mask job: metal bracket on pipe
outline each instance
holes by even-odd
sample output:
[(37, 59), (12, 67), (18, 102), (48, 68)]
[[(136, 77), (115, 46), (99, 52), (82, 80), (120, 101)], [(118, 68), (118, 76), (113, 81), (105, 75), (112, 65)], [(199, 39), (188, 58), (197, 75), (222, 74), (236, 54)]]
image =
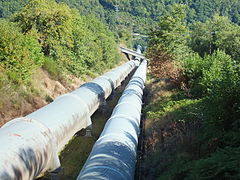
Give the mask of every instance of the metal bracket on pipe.
[(62, 167), (60, 167), (55, 170), (51, 172), (50, 171), (51, 179), (52, 180), (59, 180), (62, 178), (60, 176), (63, 174), (64, 170)]
[(117, 94), (115, 89), (114, 89), (109, 97), (110, 101), (111, 100), (115, 98)]
[(92, 137), (92, 125), (91, 125), (86, 128), (86, 132), (85, 136), (88, 137)]
[(107, 103), (105, 99), (101, 104), (99, 108), (101, 111), (101, 112), (106, 113), (108, 108), (107, 105)]

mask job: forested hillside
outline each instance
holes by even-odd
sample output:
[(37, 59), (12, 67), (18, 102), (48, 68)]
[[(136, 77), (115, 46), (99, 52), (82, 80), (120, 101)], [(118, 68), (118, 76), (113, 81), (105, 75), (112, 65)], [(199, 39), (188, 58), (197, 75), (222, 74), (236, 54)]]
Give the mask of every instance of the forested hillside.
[[(240, 24), (240, 2), (237, 0), (215, 0), (211, 1), (203, 0), (164, 0), (160, 1), (156, 0), (131, 0), (133, 1), (125, 0), (56, 0), (57, 2), (61, 2), (65, 3), (72, 8), (78, 9), (81, 15), (92, 15), (100, 19), (103, 23), (107, 23), (108, 27), (114, 32), (116, 38), (120, 37), (123, 42), (129, 46), (132, 46), (132, 32), (138, 32), (136, 33), (146, 34), (150, 33), (150, 29), (157, 27), (157, 23), (161, 18), (161, 16), (172, 10), (171, 9), (171, 5), (175, 3), (180, 3), (186, 5), (186, 9), (187, 17), (186, 19), (188, 24), (194, 22), (199, 21), (203, 22), (210, 18), (216, 13), (220, 15), (226, 16), (235, 23)], [(12, 14), (20, 9), (29, 1), (27, 0), (18, 1), (14, 0), (4, 1), (5, 0), (0, 0), (0, 17), (8, 17)], [(143, 46), (147, 46), (147, 40), (139, 37), (135, 37), (135, 45), (140, 44)]]
[[(186, 4), (187, 22), (191, 23), (195, 21), (201, 21), (203, 22), (212, 17), (216, 13), (220, 14), (218, 15), (228, 16), (230, 20), (235, 23), (240, 24), (240, 2), (237, 0), (214, 0), (210, 1), (206, 0), (164, 0), (160, 1), (156, 0), (131, 0), (133, 1), (125, 0), (64, 0), (55, 0), (58, 2), (62, 2), (66, 3), (70, 7), (78, 9), (82, 15), (91, 14), (101, 19), (103, 22), (107, 22), (111, 29), (118, 31), (124, 31), (129, 30), (138, 32), (143, 33), (148, 33), (151, 27), (155, 25), (156, 21), (160, 20), (162, 15), (171, 10), (171, 5), (175, 3)], [(29, 0), (16, 1), (18, 0), (11, 0), (7, 1), (1, 0), (0, 3), (0, 17), (9, 17), (13, 13), (20, 9)], [(118, 6), (118, 12), (116, 12), (116, 6)]]
[[(151, 74), (154, 78), (156, 83), (163, 82), (155, 94), (163, 93), (159, 96), (153, 95), (155, 98), (152, 103), (146, 107), (145, 111), (147, 114), (147, 124), (146, 134), (149, 134), (146, 147), (147, 151), (145, 162), (145, 179), (152, 179), (229, 179), (240, 179), (240, 166), (239, 162), (240, 156), (240, 97), (239, 93), (240, 89), (240, 55), (239, 51), (240, 47), (240, 26), (232, 22), (228, 17), (216, 15), (204, 22), (195, 22), (189, 28), (187, 25), (187, 7), (179, 4), (174, 4), (171, 11), (162, 16), (157, 29), (152, 31), (147, 55), (150, 59), (150, 64)], [(163, 84), (170, 81), (171, 87)], [(161, 81), (164, 79), (168, 81)]]
[(49, 74), (51, 78), (66, 84), (68, 80), (65, 75), (72, 75), (78, 77), (89, 75), (93, 77), (114, 66), (119, 63), (119, 56), (116, 41), (114, 35), (107, 26), (94, 16), (89, 15), (85, 16), (81, 16), (78, 10), (72, 9), (65, 4), (61, 3), (57, 3), (53, 0), (31, 0), (21, 9), (13, 14), (11, 13), (23, 5), (25, 3), (18, 3), (18, 1), (2, 1), (4, 9), (4, 15), (11, 15), (6, 18), (0, 19), (0, 90), (2, 98), (0, 98), (0, 109), (5, 108), (11, 104), (19, 108), (16, 102), (19, 96), (27, 98), (29, 94), (37, 95), (41, 94), (38, 89), (33, 86), (34, 80), (31, 78), (37, 73), (39, 69), (43, 69)]

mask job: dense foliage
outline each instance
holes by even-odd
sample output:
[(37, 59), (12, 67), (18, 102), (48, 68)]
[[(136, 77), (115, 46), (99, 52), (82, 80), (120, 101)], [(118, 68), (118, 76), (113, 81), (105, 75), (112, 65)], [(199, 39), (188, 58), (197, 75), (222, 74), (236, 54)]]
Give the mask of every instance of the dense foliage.
[(0, 53), (1, 61), (1, 65), (6, 71), (10, 71), (10, 79), (14, 80), (18, 79), (20, 81), (28, 79), (36, 65), (40, 66), (44, 64), (43, 67), (56, 77), (60, 74), (69, 72), (77, 76), (88, 73), (94, 72), (102, 72), (105, 68), (109, 68), (116, 64), (118, 60), (117, 52), (117, 48), (115, 43), (113, 34), (109, 31), (107, 27), (101, 23), (98, 19), (93, 16), (89, 17), (81, 17), (78, 11), (71, 9), (66, 4), (59, 4), (52, 0), (31, 0), (23, 9), (12, 16), (10, 22), (3, 20), (0, 27), (1, 33), (1, 39), (0, 43), (2, 48)]
[[(96, 17), (100, 18), (102, 22), (107, 23), (111, 30), (114, 31), (116, 36), (127, 30), (127, 31), (130, 36), (132, 32), (136, 32), (144, 34), (148, 34), (151, 28), (155, 26), (157, 22), (161, 19), (163, 15), (171, 11), (173, 4), (177, 3), (186, 4), (186, 17), (187, 23), (191, 23), (200, 21), (203, 22), (210, 18), (216, 13), (221, 15), (228, 16), (231, 21), (235, 23), (240, 24), (240, 2), (237, 0), (214, 0), (210, 1), (204, 0), (160, 0), (131, 0), (133, 1), (125, 0), (56, 0), (58, 2), (63, 2), (72, 8), (78, 9), (82, 15), (87, 15), (92, 14)], [(28, 0), (24, 0), (20, 1), (14, 0), (4, 1), (6, 0), (0, 0), (0, 17), (7, 17), (18, 10), (25, 5)], [(136, 37), (136, 44), (140, 43), (145, 46), (146, 44), (146, 39)], [(129, 42), (129, 39), (125, 39), (125, 42)]]
[[(32, 74), (35, 68), (42, 65), (44, 60), (43, 54), (41, 52), (41, 48), (38, 43), (37, 39), (30, 35), (26, 35), (26, 36), (22, 34), (20, 28), (16, 24), (8, 22), (4, 20), (0, 20), (0, 35), (1, 33), (0, 40), (0, 64), (1, 70), (7, 77), (6, 81), (8, 78), (16, 83), (23, 83), (30, 80)], [(1, 80), (5, 80), (4, 79), (3, 73), (1, 76)], [(1, 81), (0, 84), (1, 87)]]
[[(164, 0), (160, 1), (156, 0), (140, 0), (136, 1), (136, 0), (131, 1), (127, 0), (93, 0), (89, 1), (85, 0), (57, 0), (57, 2), (65, 2), (70, 6), (79, 9), (82, 13), (86, 14), (93, 13), (99, 17), (103, 17), (107, 14), (105, 10), (115, 11), (115, 5), (119, 5), (120, 12), (125, 12), (134, 16), (144, 18), (142, 17), (157, 19), (164, 13), (169, 10), (172, 4), (179, 3), (187, 5), (187, 18), (188, 22), (197, 21), (206, 21), (210, 17), (212, 17), (215, 13), (219, 13), (221, 15), (228, 16), (234, 23), (239, 23), (240, 18), (239, 14), (240, 14), (239, 10), (240, 2), (237, 0), (224, 0), (220, 1), (216, 0), (211, 1), (201, 0), (202, 1), (194, 0)], [(6, 17), (20, 9), (28, 0), (24, 0), (20, 1), (12, 0), (4, 1), (6, 0), (0, 0), (1, 14), (2, 17)]]
[(1, 0), (0, 3), (0, 18), (5, 18), (10, 16), (14, 13), (18, 11), (25, 5), (26, 5), (26, 4), (28, 0), (20, 0), (22, 1), (14, 0)]
[[(239, 94), (240, 86), (240, 72), (239, 49), (240, 42), (238, 34), (239, 30), (239, 26), (231, 22), (227, 17), (216, 15), (204, 22), (195, 22), (187, 34), (186, 18), (181, 18), (184, 13), (182, 5), (173, 5), (173, 8), (180, 13), (175, 14), (173, 13), (164, 15), (160, 22), (157, 30), (153, 31), (150, 43), (148, 54), (151, 60), (152, 68), (155, 76), (161, 78), (164, 73), (169, 70), (154, 65), (169, 61), (182, 71), (182, 90), (185, 95), (178, 98), (170, 98), (167, 102), (160, 102), (156, 104), (150, 109), (148, 113), (151, 118), (159, 118), (163, 116), (174, 116), (174, 121), (178, 124), (186, 128), (181, 135), (182, 139), (193, 138), (191, 132), (193, 128), (187, 127), (192, 124), (199, 124), (200, 135), (195, 133), (197, 140), (186, 143), (182, 141), (177, 144), (185, 150), (179, 150), (172, 154), (173, 158), (164, 165), (161, 165), (158, 170), (162, 171), (162, 175), (158, 175), (160, 179), (239, 179), (239, 164), (240, 130), (240, 98)], [(180, 38), (175, 39), (175, 34)], [(181, 152), (185, 156), (179, 156)], [(170, 20), (175, 16), (174, 20)]]
[(153, 60), (149, 64), (153, 75), (163, 78), (169, 78), (175, 80), (176, 84), (180, 82), (178, 81), (182, 81), (182, 74), (181, 70), (177, 66), (180, 60), (185, 58), (186, 54), (189, 50), (187, 44), (189, 36), (189, 30), (187, 26), (186, 19), (186, 5), (179, 5), (175, 4), (170, 8), (169, 12), (162, 16), (162, 20), (158, 23), (158, 27), (151, 33), (149, 44), (148, 53), (147, 55)]
[(206, 54), (210, 54), (216, 50), (219, 49), (224, 51), (235, 59), (239, 59), (240, 52), (238, 50), (240, 46), (239, 39), (240, 41), (240, 36), (238, 32), (240, 31), (240, 26), (237, 25), (231, 22), (227, 17), (217, 15), (214, 15), (212, 19), (210, 19), (203, 23), (201, 22), (197, 22), (192, 25), (192, 29), (190, 45), (193, 50), (203, 56)]

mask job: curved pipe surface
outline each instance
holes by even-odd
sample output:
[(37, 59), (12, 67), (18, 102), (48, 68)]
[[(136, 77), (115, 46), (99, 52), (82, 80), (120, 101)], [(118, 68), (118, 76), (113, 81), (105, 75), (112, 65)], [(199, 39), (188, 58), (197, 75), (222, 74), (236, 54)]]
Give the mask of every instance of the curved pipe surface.
[(143, 93), (144, 85), (146, 78), (147, 61), (143, 59), (143, 61), (131, 79), (118, 102), (117, 106), (114, 109), (112, 114), (110, 118), (107, 122), (102, 133), (99, 138), (96, 142), (88, 158), (77, 179), (78, 180), (93, 180), (97, 179), (118, 180), (129, 180), (134, 178), (134, 174), (136, 161), (137, 152), (138, 136), (140, 132), (140, 122), (142, 103), (142, 97)]
[(57, 169), (60, 165), (58, 154), (64, 147), (76, 132), (91, 125), (91, 121), (90, 116), (96, 111), (99, 106), (126, 77), (135, 67), (137, 63), (132, 60), (95, 79), (92, 81), (83, 85), (78, 89), (68, 94), (59, 97), (48, 105), (22, 118), (15, 119), (5, 124), (0, 130), (0, 180), (19, 179), (33, 179), (38, 176), (47, 171), (51, 171)]

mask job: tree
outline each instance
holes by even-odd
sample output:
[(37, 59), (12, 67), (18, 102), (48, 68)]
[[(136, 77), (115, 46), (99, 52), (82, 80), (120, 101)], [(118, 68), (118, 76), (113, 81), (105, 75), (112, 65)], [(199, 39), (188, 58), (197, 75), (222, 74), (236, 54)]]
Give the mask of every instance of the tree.
[(188, 29), (186, 25), (186, 16), (185, 5), (177, 4), (173, 4), (175, 5), (169, 7), (170, 11), (165, 14), (161, 19), (156, 29), (151, 34), (149, 45), (148, 56), (150, 59), (150, 65), (152, 73), (157, 77), (173, 79), (178, 84), (183, 81), (183, 77), (181, 71), (178, 67), (178, 61), (184, 58), (188, 50), (187, 44), (188, 34)]
[(151, 35), (150, 46), (154, 44), (159, 44), (164, 50), (167, 53), (175, 58), (181, 58), (182, 54), (186, 50), (187, 46), (188, 33), (189, 33), (186, 22), (186, 7), (185, 5), (177, 4), (173, 4), (175, 5), (169, 7), (170, 10), (163, 16), (162, 16), (160, 21), (158, 24), (157, 29), (152, 32)]
[(0, 20), (0, 35), (1, 33), (0, 40), (0, 67), (7, 75), (10, 81), (16, 83), (24, 83), (28, 82), (31, 78), (33, 71), (37, 66), (41, 66), (44, 60), (43, 55), (41, 52), (41, 48), (38, 43), (37, 39), (30, 35), (24, 35), (20, 32), (20, 28), (18, 28), (16, 24), (4, 20)]
[[(117, 53), (113, 35), (107, 29), (99, 20), (92, 16), (82, 17), (77, 10), (69, 8), (65, 3), (57, 3), (53, 0), (30, 0), (28, 4), (20, 11), (13, 16), (12, 21), (17, 22), (24, 34), (30, 34), (36, 37), (40, 43), (45, 56), (52, 58), (63, 70), (66, 70), (78, 76), (83, 73), (87, 73), (91, 68), (95, 68), (95, 70), (100, 71), (105, 67), (108, 67), (116, 62), (116, 57), (114, 54), (114, 62), (112, 57), (107, 59), (104, 57), (108, 52), (104, 51), (105, 47), (110, 47), (116, 53)], [(104, 40), (99, 38), (102, 33), (110, 37)], [(110, 46), (102, 43), (102, 41), (105, 41), (111, 44)], [(104, 64), (102, 66), (98, 64)]]
[(194, 24), (192, 29), (190, 46), (193, 50), (197, 52), (202, 56), (206, 54), (212, 54), (215, 50), (219, 49), (224, 51), (235, 59), (239, 59), (240, 51), (239, 53), (240, 43), (240, 36), (238, 32), (239, 32), (240, 28), (239, 26), (231, 22), (227, 17), (221, 16), (220, 16), (216, 14), (213, 18), (203, 23), (202, 22), (198, 22)]
[(18, 11), (24, 6), (27, 4), (28, 0), (19, 0), (21, 1), (15, 0), (0, 0), (0, 18), (5, 18), (9, 17), (13, 14)]

